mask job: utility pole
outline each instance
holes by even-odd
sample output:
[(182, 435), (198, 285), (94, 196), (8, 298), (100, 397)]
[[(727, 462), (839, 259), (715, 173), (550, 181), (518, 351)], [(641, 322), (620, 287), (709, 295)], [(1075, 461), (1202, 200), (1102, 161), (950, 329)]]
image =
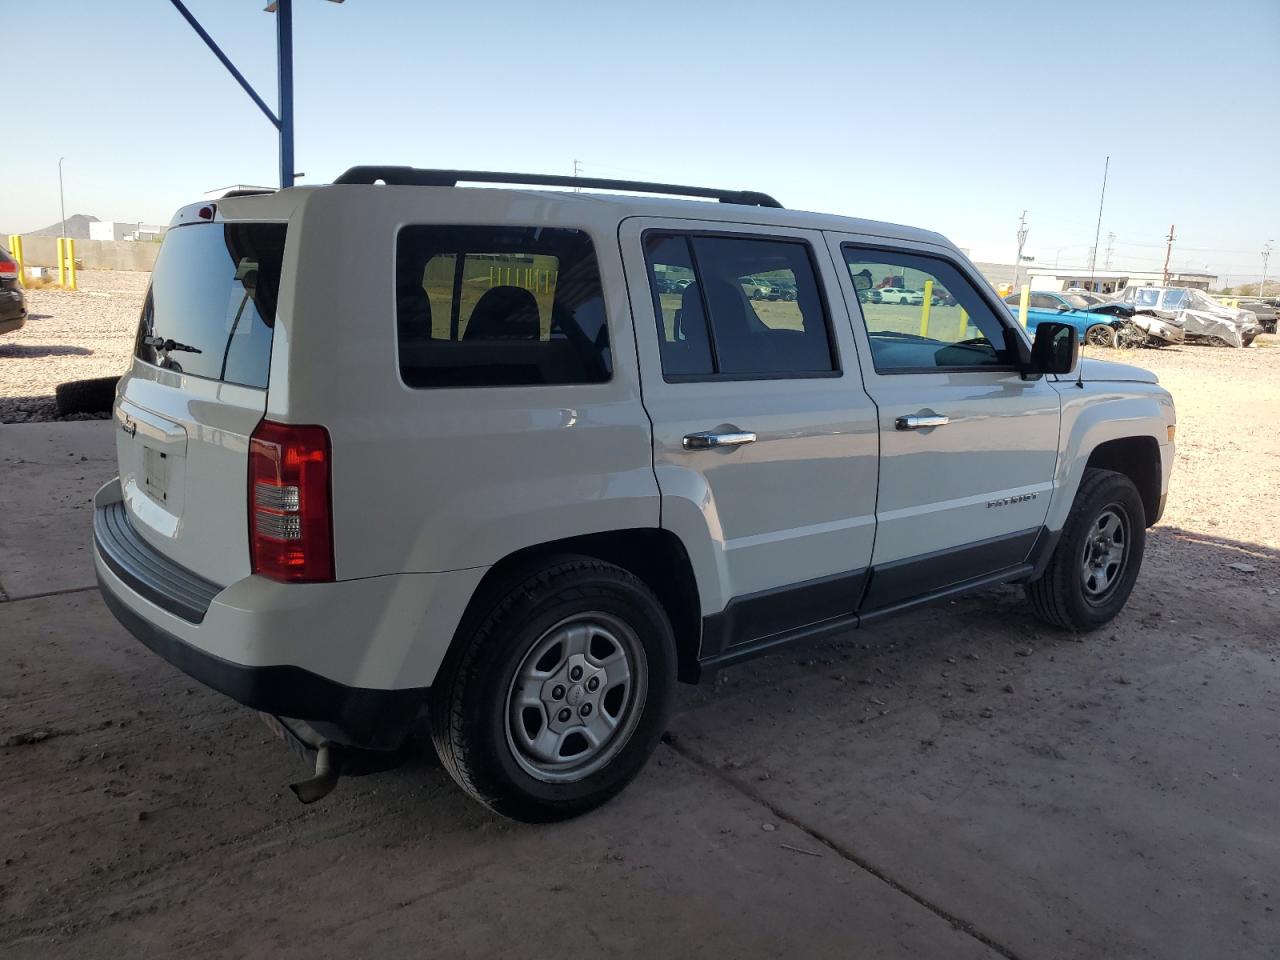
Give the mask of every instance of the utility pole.
[(63, 180), (62, 165), (65, 158), (60, 157), (58, 164), (59, 176), (60, 207), (61, 219), (61, 236), (66, 239), (65, 212), (65, 207), (63, 185)]
[(1096, 258), (1097, 250), (1096, 246), (1091, 246), (1088, 258), (1089, 269), (1091, 273), (1095, 272), (1096, 266)]
[(1175, 232), (1175, 225), (1171, 225), (1166, 239), (1167, 243), (1166, 254), (1163, 271), (1163, 285), (1167, 286), (1169, 282), (1169, 264), (1171, 255), (1172, 245), (1176, 239)]
[(1015, 259), (1013, 279), (1013, 288), (1015, 292), (1018, 288), (1018, 275), (1022, 259), (1022, 255), (1025, 243), (1028, 235), (1028, 231), (1026, 227), (1026, 210), (1024, 210), (1020, 217), (1019, 228), (1016, 235), (1018, 240), (1017, 255)]
[[(581, 171), (581, 161), (577, 159), (573, 159), (573, 174), (574, 178), (579, 178)], [(580, 192), (580, 187), (574, 187), (574, 192)]]
[(1258, 296), (1260, 297), (1265, 296), (1265, 287), (1269, 257), (1272, 249), (1270, 240), (1263, 247), (1261, 253), (1263, 264), (1262, 277), (1259, 285)]
[(1104, 265), (1105, 270), (1110, 271), (1112, 267), (1113, 248), (1116, 235), (1114, 232), (1108, 232), (1108, 241), (1105, 254)]

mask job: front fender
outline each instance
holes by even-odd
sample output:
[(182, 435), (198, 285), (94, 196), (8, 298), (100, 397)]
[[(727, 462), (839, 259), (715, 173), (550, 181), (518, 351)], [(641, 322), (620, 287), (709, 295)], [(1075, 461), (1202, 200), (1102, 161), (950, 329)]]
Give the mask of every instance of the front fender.
[(1062, 530), (1090, 456), (1104, 442), (1135, 437), (1150, 437), (1156, 442), (1161, 458), (1161, 499), (1167, 494), (1174, 453), (1174, 444), (1169, 438), (1169, 429), (1176, 421), (1173, 399), (1168, 391), (1155, 384), (1128, 382), (1122, 384), (1084, 381), (1082, 388), (1074, 381), (1063, 381), (1054, 385), (1062, 395), (1062, 423), (1059, 439), (1059, 450), (1052, 497), (1046, 523), (1050, 531)]

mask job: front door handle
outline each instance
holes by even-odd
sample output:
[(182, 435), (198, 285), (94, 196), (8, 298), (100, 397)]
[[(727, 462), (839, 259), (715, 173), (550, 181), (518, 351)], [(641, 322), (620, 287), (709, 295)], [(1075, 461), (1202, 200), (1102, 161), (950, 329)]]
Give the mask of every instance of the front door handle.
[(915, 430), (943, 426), (949, 423), (949, 417), (938, 415), (905, 415), (897, 418), (895, 424), (896, 430)]
[(757, 436), (754, 432), (733, 430), (725, 432), (708, 431), (686, 435), (683, 439), (683, 447), (687, 450), (701, 450), (722, 447), (737, 446), (757, 441)]

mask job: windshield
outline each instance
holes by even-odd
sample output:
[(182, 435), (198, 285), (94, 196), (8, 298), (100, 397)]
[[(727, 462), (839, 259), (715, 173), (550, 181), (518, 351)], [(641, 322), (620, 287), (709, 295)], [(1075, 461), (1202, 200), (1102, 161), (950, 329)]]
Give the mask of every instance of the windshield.
[(140, 360), (175, 372), (262, 388), (266, 388), (283, 256), (286, 225), (282, 223), (212, 223), (178, 227), (169, 231), (160, 250), (139, 325), (134, 355)]

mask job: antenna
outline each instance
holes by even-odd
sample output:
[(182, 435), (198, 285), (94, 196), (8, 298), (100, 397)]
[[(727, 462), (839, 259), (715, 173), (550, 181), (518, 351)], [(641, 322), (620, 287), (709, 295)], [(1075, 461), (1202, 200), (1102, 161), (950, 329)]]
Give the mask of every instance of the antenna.
[[(1097, 224), (1095, 234), (1094, 255), (1091, 259), (1090, 268), (1090, 291), (1094, 293), (1096, 289), (1094, 265), (1096, 260), (1096, 252), (1099, 238), (1105, 198), (1105, 192), (1109, 168), (1109, 155), (1107, 155), (1104, 165), (1104, 174), (1100, 196)], [(1079, 389), (1083, 389), (1082, 377), (1083, 373), (1083, 360), (1078, 365), (1078, 375), (1076, 385)]]

